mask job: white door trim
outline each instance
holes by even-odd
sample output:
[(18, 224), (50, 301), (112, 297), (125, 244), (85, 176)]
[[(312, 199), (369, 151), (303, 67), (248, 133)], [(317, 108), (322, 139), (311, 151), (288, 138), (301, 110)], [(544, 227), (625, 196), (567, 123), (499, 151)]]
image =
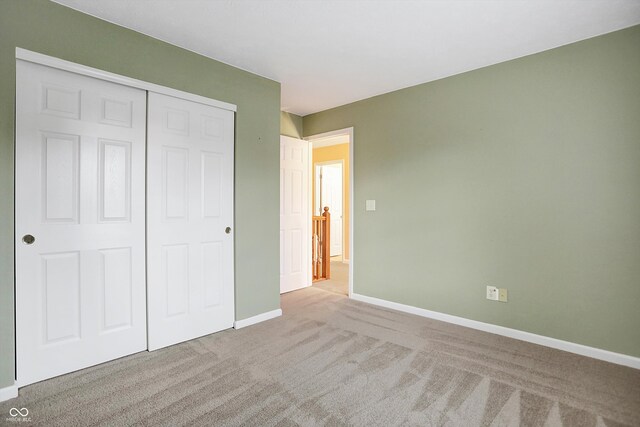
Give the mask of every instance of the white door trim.
[[(355, 143), (354, 136), (354, 126), (342, 129), (326, 132), (310, 136), (303, 138), (311, 142), (334, 136), (345, 135), (349, 136), (349, 195), (349, 256), (349, 283), (348, 296), (352, 299), (353, 291), (353, 276), (354, 254), (354, 219), (355, 215), (354, 208), (355, 193), (354, 188), (355, 177), (354, 168), (354, 147)], [(311, 265), (311, 258), (309, 258), (308, 264)]]
[(16, 47), (16, 59), (20, 59), (26, 61), (48, 66), (49, 67), (67, 71), (115, 83), (179, 98), (232, 111), (237, 111), (237, 106), (232, 104), (212, 99), (191, 93), (158, 85), (144, 81), (86, 66), (39, 53)]

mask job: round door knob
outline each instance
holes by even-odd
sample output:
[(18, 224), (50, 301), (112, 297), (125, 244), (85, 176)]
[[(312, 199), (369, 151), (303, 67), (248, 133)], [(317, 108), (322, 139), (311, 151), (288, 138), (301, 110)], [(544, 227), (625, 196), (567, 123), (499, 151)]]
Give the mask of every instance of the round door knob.
[(22, 239), (23, 243), (30, 245), (34, 243), (35, 241), (35, 237), (29, 234), (25, 235), (24, 235)]
[(225, 229), (225, 233), (228, 234), (230, 234), (231, 230), (231, 227), (226, 227)]

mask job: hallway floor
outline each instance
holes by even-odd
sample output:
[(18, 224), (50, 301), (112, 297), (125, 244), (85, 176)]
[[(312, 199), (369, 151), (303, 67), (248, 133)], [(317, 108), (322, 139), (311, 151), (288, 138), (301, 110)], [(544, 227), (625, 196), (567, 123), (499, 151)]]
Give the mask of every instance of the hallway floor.
[(343, 263), (341, 257), (332, 257), (330, 266), (331, 278), (327, 280), (319, 281), (313, 283), (313, 287), (342, 295), (348, 295), (348, 286), (349, 264)]

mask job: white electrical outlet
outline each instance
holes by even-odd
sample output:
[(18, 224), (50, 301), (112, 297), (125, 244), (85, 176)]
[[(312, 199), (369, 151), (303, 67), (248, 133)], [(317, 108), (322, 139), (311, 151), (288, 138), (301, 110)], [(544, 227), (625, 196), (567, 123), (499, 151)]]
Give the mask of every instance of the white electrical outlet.
[(493, 286), (487, 286), (486, 289), (486, 298), (489, 300), (493, 300), (498, 301), (499, 297), (498, 288)]
[(506, 288), (501, 288), (499, 289), (498, 290), (498, 300), (501, 302), (508, 302), (508, 292)]

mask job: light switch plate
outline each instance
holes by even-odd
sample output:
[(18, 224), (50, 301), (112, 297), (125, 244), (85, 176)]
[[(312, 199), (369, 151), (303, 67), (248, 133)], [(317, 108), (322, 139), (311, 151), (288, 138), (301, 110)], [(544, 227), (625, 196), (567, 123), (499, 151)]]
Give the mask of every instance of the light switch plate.
[(376, 209), (376, 201), (374, 200), (366, 200), (366, 211), (375, 211)]

